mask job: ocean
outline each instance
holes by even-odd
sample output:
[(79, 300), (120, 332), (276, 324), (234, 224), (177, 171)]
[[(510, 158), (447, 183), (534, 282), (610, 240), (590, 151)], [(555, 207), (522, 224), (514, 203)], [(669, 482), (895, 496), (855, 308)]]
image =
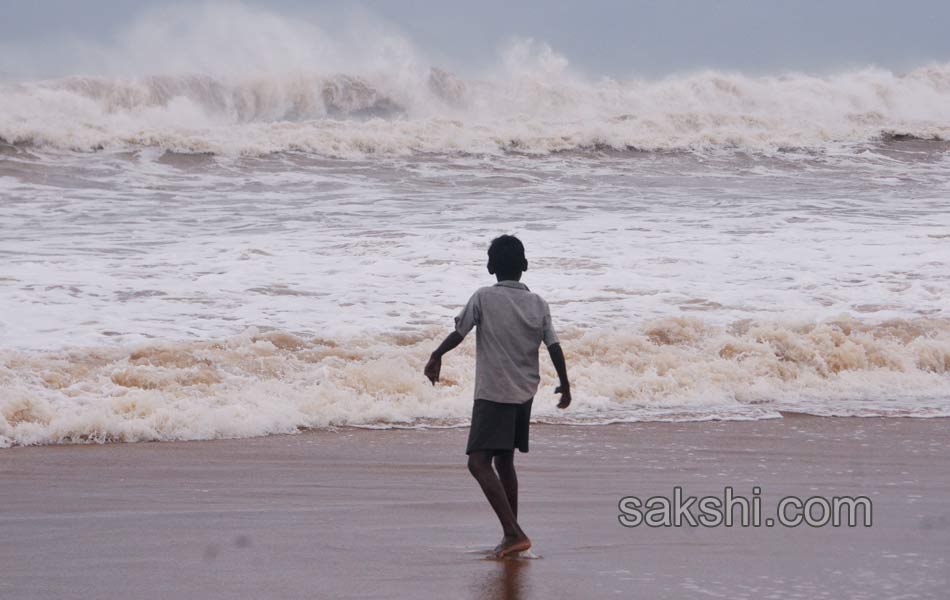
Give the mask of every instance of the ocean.
[(485, 268), (487, 243), (499, 233), (516, 233), (526, 244), (529, 263), (523, 282), (548, 300), (565, 350), (576, 401), (567, 413), (555, 410), (553, 367), (542, 356), (542, 387), (534, 403), (537, 421), (594, 425), (624, 421), (780, 418), (783, 411), (829, 416), (950, 417), (950, 64), (930, 64), (900, 72), (870, 68), (823, 74), (746, 75), (716, 71), (627, 80), (583, 76), (565, 69), (555, 56), (542, 56), (541, 67), (520, 70), (516, 59), (497, 73), (462, 75), (434, 67), (333, 72), (302, 68), (278, 73), (61, 77), (0, 83), (0, 446), (248, 437), (326, 427), (452, 427), (465, 423), (471, 409), (475, 341), (469, 340), (444, 359), (443, 382), (433, 388), (421, 373), (426, 359), (475, 288), (493, 283)]

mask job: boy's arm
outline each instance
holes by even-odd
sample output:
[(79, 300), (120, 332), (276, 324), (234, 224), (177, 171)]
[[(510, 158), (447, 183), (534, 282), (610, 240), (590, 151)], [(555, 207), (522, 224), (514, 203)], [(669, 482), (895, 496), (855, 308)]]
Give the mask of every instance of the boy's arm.
[(569, 380), (567, 375), (565, 359), (562, 349), (559, 343), (554, 343), (547, 347), (549, 354), (558, 376), (560, 384), (555, 390), (555, 393), (561, 393), (561, 398), (557, 408), (564, 409), (570, 405), (572, 400)]
[(433, 385), (439, 380), (441, 367), (441, 360), (442, 356), (456, 347), (461, 343), (464, 337), (456, 331), (452, 331), (431, 355), (429, 360), (425, 366), (424, 373)]
[(432, 354), (424, 369), (424, 373), (433, 385), (440, 379), (441, 361), (442, 356), (456, 347), (461, 343), (467, 333), (480, 324), (481, 313), (479, 292), (477, 291), (469, 300), (464, 308), (455, 319), (455, 330), (450, 333)]

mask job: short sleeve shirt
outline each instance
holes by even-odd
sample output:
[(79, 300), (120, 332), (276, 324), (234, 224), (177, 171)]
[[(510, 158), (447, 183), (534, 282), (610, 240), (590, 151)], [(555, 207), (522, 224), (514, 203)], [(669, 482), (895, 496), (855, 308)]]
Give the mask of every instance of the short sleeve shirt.
[(515, 281), (506, 280), (476, 291), (455, 319), (456, 331), (463, 337), (476, 326), (476, 359), (475, 398), (503, 403), (520, 404), (531, 400), (536, 393), (540, 381), (539, 368), (539, 349), (541, 342), (550, 347), (559, 341), (552, 324), (548, 304), (538, 295), (530, 291), (525, 284)]

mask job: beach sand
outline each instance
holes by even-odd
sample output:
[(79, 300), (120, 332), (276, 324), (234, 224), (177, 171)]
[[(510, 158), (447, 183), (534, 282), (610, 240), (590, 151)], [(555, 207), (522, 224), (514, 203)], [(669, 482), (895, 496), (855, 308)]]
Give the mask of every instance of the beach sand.
[[(945, 598), (950, 584), (950, 440), (947, 420), (791, 417), (759, 422), (652, 423), (581, 427), (535, 425), (530, 455), (519, 455), (522, 525), (534, 541), (536, 559), (493, 561), (483, 555), (501, 536), (496, 520), (464, 465), (465, 429), (312, 431), (297, 435), (223, 441), (14, 448), (0, 451), (0, 598), (691, 598)], [(623, 528), (618, 522), (618, 501), (624, 496), (670, 495), (677, 484), (689, 495), (722, 495), (724, 485), (746, 495), (760, 485), (766, 516), (782, 496), (868, 495), (874, 502), (871, 528), (725, 528)]]

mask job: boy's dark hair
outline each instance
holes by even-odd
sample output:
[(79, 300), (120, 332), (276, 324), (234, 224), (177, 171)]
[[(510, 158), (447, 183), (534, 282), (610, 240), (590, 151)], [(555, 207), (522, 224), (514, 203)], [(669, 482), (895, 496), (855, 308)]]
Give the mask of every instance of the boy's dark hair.
[(528, 268), (524, 246), (518, 238), (512, 235), (502, 235), (492, 240), (488, 252), (488, 269), (490, 274), (495, 274), (505, 277), (517, 277)]

